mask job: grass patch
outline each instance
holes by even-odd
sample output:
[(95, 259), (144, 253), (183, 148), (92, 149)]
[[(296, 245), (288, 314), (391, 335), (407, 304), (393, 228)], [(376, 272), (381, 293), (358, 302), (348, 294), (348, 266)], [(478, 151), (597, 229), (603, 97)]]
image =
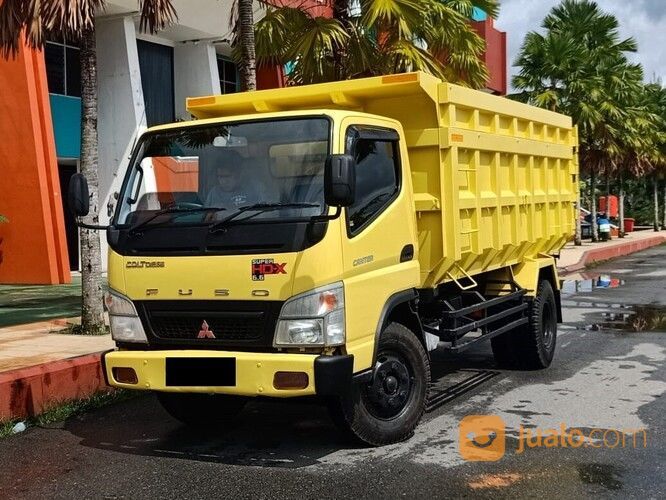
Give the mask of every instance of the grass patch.
[(6, 437), (10, 435), (12, 435), (12, 430), (14, 426), (19, 420), (15, 419), (14, 420), (4, 421), (5, 422), (0, 422), (0, 439)]
[(35, 416), (24, 419), (14, 419), (0, 422), (0, 439), (12, 435), (12, 429), (17, 422), (23, 421), (28, 427), (49, 425), (58, 422), (60, 422), (87, 412), (101, 408), (111, 404), (131, 399), (137, 395), (136, 391), (132, 391), (121, 389), (115, 389), (108, 392), (100, 392), (95, 394), (88, 398), (69, 401), (54, 405), (40, 414)]

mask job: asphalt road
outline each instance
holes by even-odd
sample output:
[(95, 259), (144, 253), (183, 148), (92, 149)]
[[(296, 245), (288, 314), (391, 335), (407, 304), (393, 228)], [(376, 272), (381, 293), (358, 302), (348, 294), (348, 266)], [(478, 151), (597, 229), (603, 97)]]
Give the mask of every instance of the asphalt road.
[[(252, 402), (241, 416), (235, 428), (213, 434), (184, 428), (167, 416), (152, 396), (143, 396), (95, 411), (50, 428), (36, 428), (0, 441), (0, 498), (160, 498), (165, 497), (290, 498), (371, 497), (378, 498), (429, 498), (459, 496), (506, 498), (543, 497), (569, 498), (585, 496), (663, 498), (666, 494), (666, 397), (666, 246), (661, 246), (592, 270), (593, 280), (566, 284), (565, 322), (560, 328), (556, 357), (550, 369), (536, 372), (497, 371), (487, 346), (456, 359), (436, 352), (433, 368), (440, 387), (448, 387), (478, 372), (498, 374), (426, 415), (413, 438), (403, 443), (376, 449), (358, 447), (345, 440), (329, 420), (324, 408), (312, 403)], [(505, 456), (494, 462), (464, 461), (458, 450), (459, 423), (467, 415), (498, 415), (506, 424)], [(561, 447), (562, 442), (521, 450), (520, 429), (545, 433), (562, 427), (588, 433), (598, 429), (586, 447)], [(645, 429), (645, 439), (638, 433), (618, 434), (614, 431)], [(593, 284), (617, 286), (591, 290)]]

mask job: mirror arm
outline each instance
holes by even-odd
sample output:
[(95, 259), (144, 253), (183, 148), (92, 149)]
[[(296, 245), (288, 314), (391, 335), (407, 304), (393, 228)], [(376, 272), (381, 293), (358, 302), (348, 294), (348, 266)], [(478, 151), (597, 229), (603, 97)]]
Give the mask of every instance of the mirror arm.
[(314, 217), (313, 216), (311, 220), (314, 222), (318, 222), (329, 221), (337, 219), (341, 215), (342, 211), (342, 207), (337, 205), (335, 213), (331, 215), (323, 215)]
[(106, 230), (111, 226), (107, 225), (93, 225), (85, 223), (77, 219), (76, 224), (77, 227), (92, 230)]

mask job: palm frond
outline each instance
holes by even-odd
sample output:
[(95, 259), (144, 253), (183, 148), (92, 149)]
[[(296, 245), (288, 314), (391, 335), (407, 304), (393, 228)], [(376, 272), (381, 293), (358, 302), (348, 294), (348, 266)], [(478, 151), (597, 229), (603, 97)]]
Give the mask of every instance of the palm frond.
[(141, 14), (140, 19), (140, 30), (145, 32), (154, 33), (164, 29), (176, 21), (178, 18), (176, 10), (171, 0), (139, 0), (139, 5)]

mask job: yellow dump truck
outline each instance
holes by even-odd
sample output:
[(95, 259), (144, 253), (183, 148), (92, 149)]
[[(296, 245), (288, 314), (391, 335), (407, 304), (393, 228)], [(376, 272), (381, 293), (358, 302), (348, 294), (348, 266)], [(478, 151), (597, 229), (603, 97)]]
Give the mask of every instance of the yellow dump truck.
[[(498, 365), (515, 368), (545, 368), (552, 362), (561, 312), (555, 257), (574, 231), (574, 204), (577, 188), (576, 132), (569, 117), (447, 83), (419, 72), (324, 84), (188, 99), (187, 107), (196, 120), (151, 128), (137, 141), (107, 233), (109, 293), (105, 300), (117, 349), (104, 354), (104, 370), (110, 386), (154, 391), (168, 412), (187, 424), (221, 424), (237, 414), (249, 398), (318, 396), (329, 405), (339, 424), (370, 445), (383, 445), (410, 437), (427, 406), (430, 377), (430, 352), (436, 348), (458, 352), (489, 339)], [(70, 203), (80, 217), (88, 212), (87, 183), (79, 175), (71, 182)]]

